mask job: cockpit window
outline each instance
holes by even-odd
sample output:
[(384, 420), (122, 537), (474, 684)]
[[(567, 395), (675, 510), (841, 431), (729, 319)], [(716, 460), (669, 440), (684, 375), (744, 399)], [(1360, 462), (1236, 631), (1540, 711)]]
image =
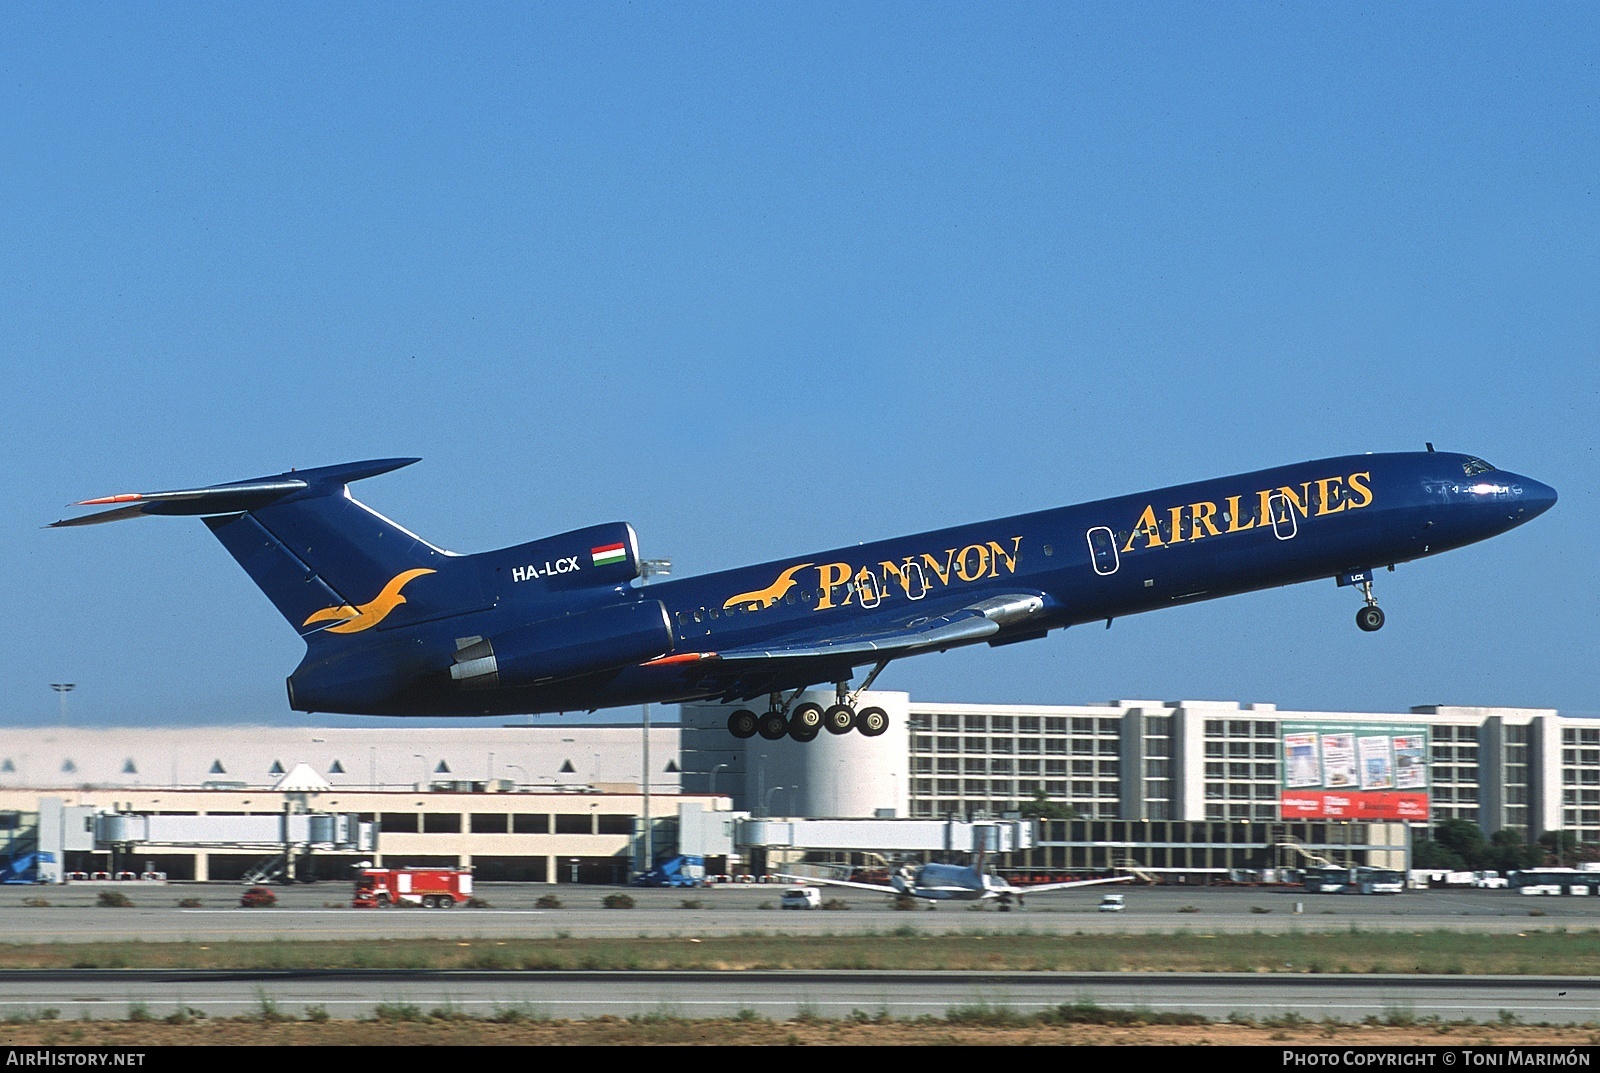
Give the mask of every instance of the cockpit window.
[(1472, 476), (1492, 472), (1496, 469), (1484, 460), (1470, 456), (1462, 462), (1465, 475)]

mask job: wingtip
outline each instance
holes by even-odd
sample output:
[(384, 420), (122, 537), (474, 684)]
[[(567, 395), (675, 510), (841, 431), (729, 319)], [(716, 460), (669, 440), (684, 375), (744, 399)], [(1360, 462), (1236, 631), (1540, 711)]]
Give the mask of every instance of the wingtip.
[(94, 506), (118, 504), (138, 501), (144, 498), (143, 494), (129, 493), (96, 498), (80, 501), (72, 505), (81, 506)]

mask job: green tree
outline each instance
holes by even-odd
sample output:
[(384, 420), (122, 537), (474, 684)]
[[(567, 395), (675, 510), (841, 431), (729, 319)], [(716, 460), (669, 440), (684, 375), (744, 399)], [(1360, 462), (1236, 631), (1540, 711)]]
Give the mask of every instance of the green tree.
[(1420, 869), (1447, 869), (1453, 871), (1465, 870), (1465, 862), (1458, 854), (1448, 849), (1433, 839), (1425, 838), (1413, 842), (1412, 867)]
[(1541, 847), (1527, 845), (1518, 829), (1507, 828), (1496, 832), (1491, 838), (1489, 844), (1489, 867), (1504, 872), (1534, 867), (1543, 860), (1544, 852)]
[(1480, 828), (1469, 820), (1452, 819), (1441, 822), (1434, 830), (1434, 840), (1443, 850), (1461, 862), (1459, 867), (1470, 870), (1478, 870), (1495, 867), (1490, 861), (1491, 857), (1490, 848)]
[(1070, 820), (1078, 818), (1078, 812), (1067, 802), (1050, 800), (1043, 791), (1036, 791), (1033, 799), (1019, 810), (1023, 818), (1053, 820)]
[(1576, 835), (1572, 832), (1546, 831), (1536, 841), (1545, 858), (1539, 863), (1548, 866), (1560, 866), (1573, 867), (1580, 859), (1580, 851)]

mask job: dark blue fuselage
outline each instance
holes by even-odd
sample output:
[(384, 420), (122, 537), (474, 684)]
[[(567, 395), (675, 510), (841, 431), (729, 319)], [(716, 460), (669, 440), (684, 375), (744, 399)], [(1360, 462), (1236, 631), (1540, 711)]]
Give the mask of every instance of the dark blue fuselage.
[[(603, 587), (541, 588), (538, 614), (604, 613), (648, 618), (665, 610), (671, 654), (603, 671), (521, 686), (465, 690), (445, 670), (465, 638), (503, 636), (529, 621), (530, 601), (503, 565), (480, 570), (471, 611), (350, 638), (316, 637), (297, 678), (345, 681), (337, 708), (301, 697), (295, 706), (373, 714), (502, 714), (594, 709), (637, 703), (746, 698), (850, 679), (853, 669), (905, 654), (888, 645), (879, 653), (840, 644), (855, 638), (901, 637), (925, 624), (997, 598), (1038, 597), (1039, 610), (983, 639), (993, 645), (1039, 637), (1051, 629), (1121, 617), (1184, 603), (1318, 579), (1349, 577), (1480, 541), (1520, 525), (1553, 506), (1557, 493), (1545, 485), (1460, 454), (1418, 452), (1330, 458), (778, 560), (749, 567), (640, 587), (625, 580)], [(558, 567), (560, 547), (538, 561)]]

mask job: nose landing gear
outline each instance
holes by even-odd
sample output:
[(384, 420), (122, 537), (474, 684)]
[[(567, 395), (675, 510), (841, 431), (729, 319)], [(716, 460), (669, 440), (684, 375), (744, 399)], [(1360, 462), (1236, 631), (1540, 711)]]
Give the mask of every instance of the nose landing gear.
[(1372, 590), (1372, 571), (1368, 570), (1340, 575), (1337, 581), (1340, 586), (1352, 585), (1360, 587), (1366, 605), (1357, 611), (1356, 620), (1358, 627), (1365, 632), (1374, 632), (1382, 628), (1385, 622), (1384, 612), (1378, 606)]

